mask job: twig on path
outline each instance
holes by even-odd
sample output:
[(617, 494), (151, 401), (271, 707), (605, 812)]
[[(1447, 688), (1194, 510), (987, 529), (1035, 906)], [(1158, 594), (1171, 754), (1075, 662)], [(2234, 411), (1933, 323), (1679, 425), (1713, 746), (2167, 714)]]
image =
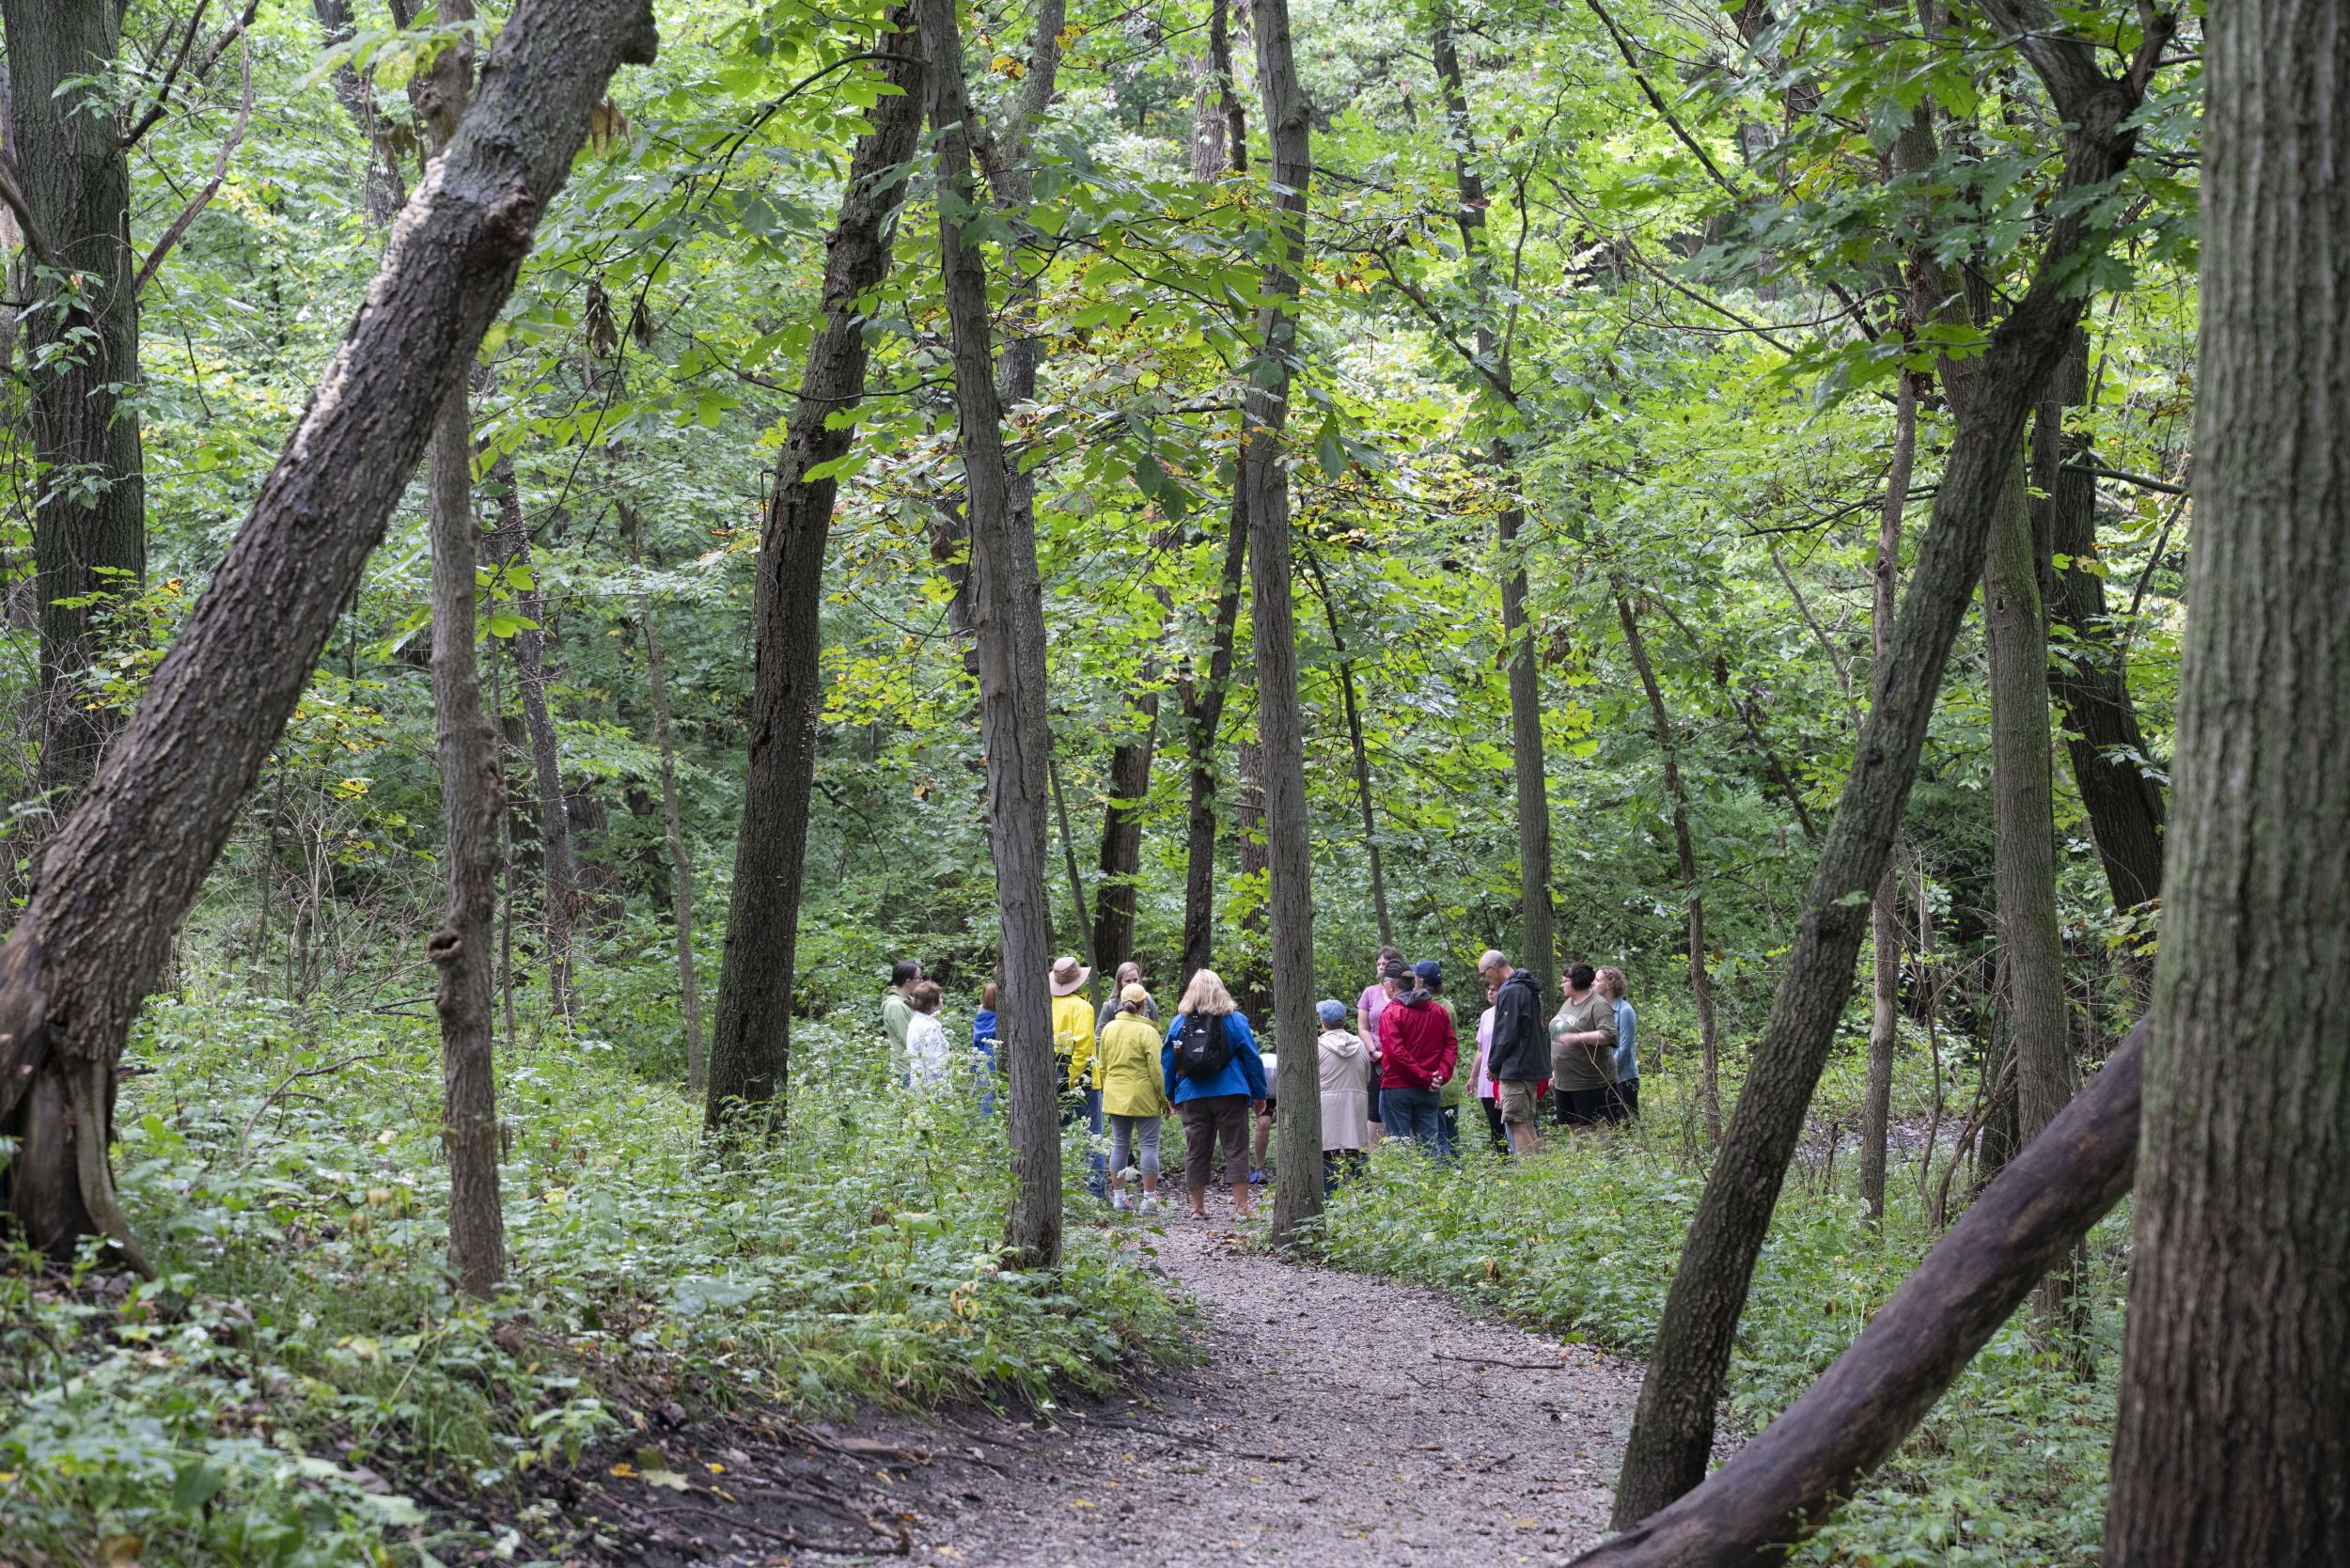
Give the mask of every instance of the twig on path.
[(882, 1533), (891, 1535), (892, 1544), (879, 1547), (865, 1543), (838, 1543), (810, 1540), (791, 1532), (694, 1504), (658, 1505), (638, 1505), (641, 1512), (668, 1514), (690, 1513), (712, 1519), (731, 1529), (743, 1529), (797, 1549), (833, 1554), (854, 1555), (879, 1551), (888, 1555), (908, 1555), (911, 1549), (910, 1534), (899, 1522), (893, 1533), (870, 1517), (866, 1522)]
[(1535, 1362), (1505, 1360), (1491, 1357), (1453, 1355), (1438, 1351), (1431, 1353), (1433, 1359), (1480, 1366), (1516, 1370), (1553, 1371), (1574, 1371), (1574, 1363), (1564, 1360), (1553, 1362)]

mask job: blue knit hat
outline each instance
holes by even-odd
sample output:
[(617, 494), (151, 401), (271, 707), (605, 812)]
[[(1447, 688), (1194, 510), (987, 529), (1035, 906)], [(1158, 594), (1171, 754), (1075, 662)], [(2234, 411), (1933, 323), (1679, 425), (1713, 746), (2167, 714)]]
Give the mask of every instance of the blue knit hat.
[(1316, 1011), (1324, 1027), (1335, 1028), (1341, 1025), (1346, 1015), (1346, 1010), (1342, 1002), (1334, 998), (1327, 998), (1318, 1002)]
[(1422, 984), (1432, 990), (1441, 988), (1441, 965), (1435, 959), (1420, 960), (1412, 965), (1414, 974)]

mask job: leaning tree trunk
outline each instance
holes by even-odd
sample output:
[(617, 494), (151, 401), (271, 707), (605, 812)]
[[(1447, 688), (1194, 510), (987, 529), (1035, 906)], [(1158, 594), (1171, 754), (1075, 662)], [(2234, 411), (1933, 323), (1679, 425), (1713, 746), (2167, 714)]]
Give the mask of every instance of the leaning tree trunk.
[(1195, 672), (1182, 686), (1187, 753), (1186, 882), (1179, 987), (1213, 960), (1215, 849), (1217, 834), (1218, 745), (1230, 675), (1249, 532), (1246, 485), (1236, 480), (1213, 623), (1209, 667), (1203, 680)]
[(2086, 440), (2063, 430), (2063, 409), (2086, 402), (2088, 349), (2085, 332), (2077, 330), (2036, 417), (2032, 457), (2033, 488), (2043, 494), (2046, 526), (2041, 530), (2055, 557), (2064, 561), (2053, 573), (2046, 612), (2051, 632), (2064, 634), (2048, 682), (2066, 719), (2068, 757), (2116, 907), (2126, 911), (2160, 894), (2166, 807), (2161, 784), (2149, 776), (2147, 744), (2140, 729), (2097, 566), (2095, 479), (2077, 466), (2086, 454)]
[(1045, 888), (1048, 730), (1042, 594), (1033, 534), (1012, 504), (994, 379), (984, 254), (965, 225), (975, 209), (968, 126), (970, 114), (954, 0), (918, 0), (919, 32), (927, 69), (926, 102), (937, 146), (941, 252), (971, 538), (971, 597), (986, 765), (990, 847), (997, 880), (1003, 980), (997, 1008), (999, 1036), (1010, 1071), (1008, 1134), (1011, 1147), (1013, 1187), (1005, 1245), (1029, 1267), (1058, 1267), (1063, 1240), (1058, 1086), (1047, 995), (1052, 917)]
[(838, 484), (832, 469), (848, 451), (855, 431), (846, 418), (862, 401), (869, 360), (869, 297), (889, 272), (889, 223), (903, 195), (899, 170), (913, 156), (921, 119), (919, 45), (912, 31), (911, 8), (892, 10), (879, 75), (900, 92), (877, 99), (856, 148), (826, 253), (818, 327), (807, 359), (761, 538), (753, 605), (756, 656), (749, 720), (745, 783), (709, 1058), (705, 1122), (713, 1130), (725, 1126), (738, 1108), (786, 1112), (791, 1059), (790, 1020), (822, 692), (822, 583)]
[(542, 917), (551, 1007), (567, 1030), (572, 1020), (572, 914), (576, 878), (567, 798), (562, 780), (558, 743), (547, 698), (545, 611), (543, 597), (536, 586), (530, 545), (514, 466), (509, 457), (499, 458), (494, 471), (500, 489), (501, 521), (497, 541), (503, 566), (516, 571), (515, 606), (524, 623), (511, 640), (518, 688), (533, 756), (541, 849)]
[(1246, 460), (1240, 481), (1248, 494), (1253, 639), (1268, 844), (1273, 1013), (1278, 1050), (1278, 1145), (1272, 1239), (1277, 1247), (1301, 1244), (1323, 1210), (1322, 1144), (1313, 963), (1310, 819), (1306, 793), (1291, 563), (1289, 464), (1284, 434), (1296, 356), (1296, 315), (1305, 265), (1306, 212), (1312, 170), (1308, 102), (1295, 69), (1287, 0), (1257, 0), (1252, 11), (1260, 85), (1270, 142), (1273, 230), (1260, 320), (1261, 365), (1245, 398)]
[[(1820, 855), (1771, 1014), (1753, 1050), (1748, 1075), (1690, 1228), (1667, 1297), (1615, 1499), (1613, 1522), (1626, 1528), (1696, 1485), (1704, 1476), (1732, 1343), (1772, 1211), (1850, 992), (1869, 902), (1889, 858), (1949, 651), (1982, 571), (1992, 520), (2014, 462), (2024, 423), (2081, 311), (2068, 292), (2075, 271), (2106, 242), (2076, 205), (2057, 216), (2032, 282), (1975, 359), (1943, 371), (1959, 416), (1931, 518), (1837, 813)], [(2154, 55), (2123, 80), (2103, 77), (2092, 44), (2061, 29), (2029, 0), (1982, 0), (1982, 8), (2039, 71), (2068, 127), (2063, 190), (2074, 193), (2112, 180), (2134, 151), (2135, 131), (2127, 129)]]
[[(1897, 1045), (1903, 933), (1897, 907), (1898, 870), (1891, 855), (1871, 901), (1872, 1009), (1859, 1154), (1859, 1185), (1869, 1226), (1880, 1229), (1884, 1215), (1889, 1113)], [(1914, 471), (1919, 388), (1916, 375), (1903, 372), (1896, 394), (1896, 427), (1872, 572), (1872, 671), (1883, 666), (1895, 619), (1903, 523)]]
[(2194, 486), (2199, 529), (2189, 571), (2187, 643), (2179, 708), (2176, 787), (2143, 1120), (2141, 1170), (2104, 1560), (2117, 1568), (2220, 1568), (2350, 1562), (2350, 1230), (2341, 1207), (2350, 1178), (2350, 1062), (2342, 1022), (2350, 1012), (2350, 449), (2341, 438), (2350, 392), (2350, 339), (2340, 328), (2350, 290), (2350, 206), (2339, 162), (2350, 137), (2350, 17), (2328, 0), (2236, 0), (2207, 14), (2201, 344)]
[(1687, 792), (1679, 769), (1674, 731), (1629, 597), (1620, 582), (1614, 591), (1628, 651), (1651, 711), (1653, 730), (1661, 755), (1665, 783), (1671, 801), (1678, 870), (1686, 908), (1685, 942), (1690, 987), (1700, 1027), (1702, 1071), (1700, 1098), (1709, 1141), (1718, 1141), (1721, 1136), (1719, 1090), (1719, 1041), (1707, 964), (1703, 902), (1694, 849)]
[(424, 449), (449, 386), (467, 370), (587, 133), (589, 116), (618, 64), (650, 61), (657, 38), (648, 0), (521, 0), (499, 35), (455, 141), (431, 166), (392, 236), (375, 281), (252, 511), (83, 797), (46, 852), (43, 880), (0, 953), (0, 1134), (24, 1140), (8, 1166), (8, 1205), (35, 1247), (68, 1257), (81, 1235), (103, 1235), (138, 1264), (106, 1160), (116, 1063), (139, 1004), (160, 972), (171, 941), (309, 679), (335, 622)]
[[(2018, 1150), (2038, 1136), (2073, 1095), (2073, 1080), (2057, 893), (2046, 648), (2034, 543), (2020, 456), (2012, 470), (1993, 527), (1983, 579), (1994, 799), (1996, 932), (2003, 961), (2010, 1046), (2015, 1065)], [(2052, 1277), (2037, 1298), (2043, 1332), (2060, 1333), (2076, 1282), (2069, 1269)]]
[(122, 8), (117, 0), (0, 0), (11, 87), (7, 144), (28, 212), (22, 212), (33, 293), (19, 316), (29, 395), (26, 413), (34, 458), (46, 476), (35, 486), (34, 546), (39, 621), (40, 783), (60, 816), (91, 776), (115, 719), (80, 689), (98, 658), (102, 601), (142, 588), (146, 564), (141, 427), (134, 398), (140, 373), (128, 153), (93, 82), (110, 81), (118, 68)]
[[(446, 891), (444, 921), (426, 945), (437, 973), (435, 1003), (442, 1041), (444, 1079), (443, 1136), (450, 1176), (448, 1260), (462, 1288), (478, 1298), (490, 1295), (507, 1272), (498, 1162), (499, 1134), (493, 1056), (495, 955), (493, 928), (504, 790), (494, 732), (481, 705), (477, 653), (477, 557), (479, 528), (474, 512), (470, 367), (454, 374), (433, 427), (427, 456), (432, 616), (431, 654), (445, 832), (443, 869)], [(454, 134), (471, 87), (471, 46), (462, 42), (444, 50), (417, 87), (432, 157), (441, 157)], [(472, 0), (442, 0), (442, 16), (454, 23), (473, 20)]]

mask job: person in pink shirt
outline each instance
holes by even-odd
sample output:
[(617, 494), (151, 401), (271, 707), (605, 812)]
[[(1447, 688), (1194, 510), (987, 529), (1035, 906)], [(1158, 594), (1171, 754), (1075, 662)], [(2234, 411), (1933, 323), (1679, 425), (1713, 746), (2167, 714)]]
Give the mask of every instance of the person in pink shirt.
[(1486, 987), (1487, 1005), (1480, 1018), (1476, 1030), (1477, 1047), (1472, 1082), (1472, 1091), (1481, 1106), (1488, 1126), (1491, 1144), (1496, 1152), (1508, 1153), (1512, 1150), (1496, 1097), (1496, 1085), (1490, 1073), (1489, 1060), (1496, 1021), (1497, 986), (1490, 980)]
[(1379, 1064), (1379, 1019), (1388, 1004), (1408, 984), (1409, 977), (1401, 950), (1389, 945), (1378, 949), (1372, 982), (1362, 991), (1355, 1005), (1356, 1036), (1363, 1041), (1372, 1059), (1368, 1111), (1368, 1147), (1376, 1149), (1382, 1138)]

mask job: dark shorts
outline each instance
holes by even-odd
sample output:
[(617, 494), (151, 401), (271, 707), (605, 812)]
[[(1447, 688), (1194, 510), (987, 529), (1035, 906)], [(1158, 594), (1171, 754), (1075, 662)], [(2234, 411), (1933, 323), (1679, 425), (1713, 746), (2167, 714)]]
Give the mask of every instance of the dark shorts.
[(1609, 1109), (1612, 1093), (1610, 1086), (1584, 1090), (1555, 1090), (1554, 1096), (1556, 1121), (1562, 1126), (1599, 1126), (1610, 1120)]
[(1261, 1114), (1265, 1119), (1273, 1119), (1277, 1112), (1277, 1098), (1269, 1093), (1263, 1100)]
[(1186, 1186), (1201, 1190), (1211, 1184), (1215, 1141), (1222, 1140), (1225, 1179), (1233, 1185), (1246, 1185), (1250, 1170), (1250, 1152), (1248, 1145), (1249, 1099), (1245, 1093), (1199, 1097), (1183, 1102), (1176, 1107), (1185, 1134), (1184, 1167)]
[(1637, 1077), (1620, 1080), (1611, 1087), (1609, 1107), (1611, 1120), (1622, 1121), (1638, 1119)]

